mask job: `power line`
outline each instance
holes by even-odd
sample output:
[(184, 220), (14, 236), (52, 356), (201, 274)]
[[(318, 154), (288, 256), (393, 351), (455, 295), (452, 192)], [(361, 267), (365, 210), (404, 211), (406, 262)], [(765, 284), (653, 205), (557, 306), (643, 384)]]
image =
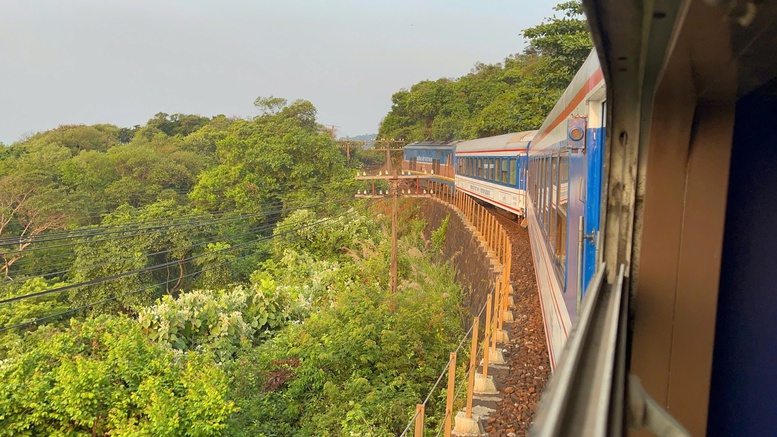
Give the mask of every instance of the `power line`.
[[(109, 238), (97, 240), (88, 240), (89, 243), (108, 241), (112, 241), (116, 239), (129, 238), (149, 234), (152, 232), (138, 232), (139, 231), (157, 231), (186, 225), (199, 226), (232, 222), (237, 220), (251, 218), (274, 213), (279, 214), (296, 210), (310, 208), (344, 201), (353, 199), (351, 197), (333, 200), (311, 205), (306, 205), (293, 208), (271, 210), (260, 213), (225, 218), (207, 221), (178, 222), (170, 225), (142, 228), (128, 228), (115, 231), (103, 232), (99, 231), (100, 228), (93, 228), (89, 230), (97, 231), (90, 234), (78, 235), (67, 238), (63, 237), (58, 239), (71, 239), (120, 234), (124, 232), (136, 232), (138, 233), (120, 235), (114, 238)], [(2, 255), (9, 255), (33, 252), (35, 251), (65, 247), (86, 243), (85, 241), (77, 241), (75, 242), (27, 248), (20, 250), (2, 252)], [(46, 240), (38, 239), (32, 243), (46, 242)]]
[[(56, 318), (116, 300), (130, 295), (135, 294), (175, 281), (179, 280), (179, 278), (175, 278), (158, 283), (116, 296), (115, 296), (57, 313), (37, 318), (33, 320), (9, 326), (0, 327), (0, 333), (13, 329), (40, 323), (48, 320)], [(254, 243), (271, 239), (306, 228), (320, 225), (336, 217), (330, 217), (311, 224), (287, 230), (280, 233), (258, 239)], [(187, 277), (223, 266), (245, 258), (252, 255), (250, 254), (211, 267), (187, 274), (181, 277)], [(336, 218), (344, 218), (356, 210), (352, 210)]]
[[(210, 252), (206, 252), (199, 254), (180, 260), (175, 260), (156, 265), (104, 277), (92, 279), (74, 284), (70, 284), (50, 289), (24, 295), (7, 298), (0, 300), (0, 305), (19, 301), (51, 294), (98, 284), (109, 281), (137, 274), (150, 272), (196, 259), (206, 255), (210, 255), (243, 247), (270, 238), (287, 233), (287, 230), (280, 234), (274, 234), (268, 237), (261, 237), (255, 240), (239, 244), (226, 248)], [(307, 225), (292, 230), (297, 230), (312, 226), (313, 225)], [(328, 218), (324, 221), (332, 220)], [(322, 223), (322, 221), (312, 224)]]
[[(158, 228), (192, 223), (192, 221), (180, 220), (175, 219), (196, 219), (201, 217), (205, 220), (194, 220), (194, 222), (203, 221), (220, 220), (217, 216), (224, 216), (235, 210), (226, 212), (211, 214), (205, 213), (174, 217), (161, 217), (156, 219), (131, 221), (119, 224), (99, 226), (91, 226), (73, 230), (62, 231), (46, 232), (43, 237), (36, 236), (31, 238), (33, 243), (83, 237), (93, 234), (98, 230), (107, 230), (105, 234), (111, 233), (110, 229), (119, 229), (114, 232), (122, 232), (123, 229), (132, 228), (133, 225), (148, 224), (160, 222), (165, 223)], [(244, 214), (240, 214), (228, 217), (230, 219), (249, 218), (262, 215), (275, 213), (284, 209), (269, 209), (258, 213)], [(0, 240), (0, 246), (14, 245), (28, 242), (19, 237), (7, 237)], [(283, 205), (283, 202), (270, 203), (262, 207), (271, 206), (274, 208)], [(159, 227), (150, 227), (147, 229), (156, 229)]]
[[(193, 214), (176, 217), (162, 217), (153, 219), (130, 221), (118, 224), (89, 226), (78, 229), (46, 232), (44, 238), (37, 238), (33, 237), (33, 243), (46, 241), (52, 237), (69, 237), (76, 238), (81, 236), (81, 234), (91, 234), (95, 230), (121, 228), (127, 228), (137, 224), (147, 224), (161, 222), (172, 225), (179, 223), (190, 223), (185, 221), (175, 222), (175, 218), (192, 219), (202, 217), (208, 220), (212, 220), (225, 215), (236, 211), (236, 209), (211, 212), (206, 212), (198, 214)], [(286, 202), (282, 200), (274, 202), (269, 202), (261, 205), (262, 209), (270, 207), (274, 208), (281, 207), (280, 209), (269, 209), (261, 210), (257, 213), (245, 214), (239, 214), (233, 217), (251, 217), (263, 214), (270, 215), (300, 208), (316, 206), (337, 201), (329, 201), (314, 205), (292, 206), (284, 206)], [(21, 237), (16, 236), (10, 237), (0, 238), (0, 246), (7, 245), (13, 245), (28, 242), (21, 239)]]
[[(207, 240), (202, 241), (186, 246), (177, 247), (151, 253), (142, 254), (143, 258), (181, 250), (193, 248), (216, 242), (227, 242), (227, 238), (233, 238), (240, 237), (272, 229), (275, 225), (270, 224), (268, 225), (258, 226), (247, 230), (246, 232), (229, 235), (219, 235)], [(30, 275), (32, 269), (15, 271), (15, 274), (18, 275), (23, 273), (29, 276), (14, 277), (14, 282), (18, 283), (23, 281), (42, 276), (56, 276), (65, 275), (73, 272), (95, 268), (137, 259), (139, 257), (132, 257), (130, 258), (125, 258), (69, 269), (52, 272), (48, 272)], [(0, 285), (11, 283), (10, 282), (0, 282)]]

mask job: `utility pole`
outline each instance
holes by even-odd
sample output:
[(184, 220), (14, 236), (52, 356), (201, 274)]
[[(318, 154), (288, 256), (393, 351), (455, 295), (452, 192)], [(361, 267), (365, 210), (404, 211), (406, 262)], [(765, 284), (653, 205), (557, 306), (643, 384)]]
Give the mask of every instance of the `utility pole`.
[[(415, 182), (415, 195), (411, 195), (411, 190), (407, 189), (407, 194), (412, 197), (421, 196), (419, 189), (419, 180), (433, 177), (433, 175), (409, 175), (402, 174), (397, 170), (392, 168), (391, 152), (402, 151), (400, 144), (405, 142), (402, 140), (395, 140), (376, 140), (375, 145), (383, 144), (382, 148), (375, 147), (376, 152), (386, 152), (386, 166), (380, 170), (378, 175), (368, 175), (364, 173), (356, 177), (357, 180), (373, 181), (373, 188), (371, 194), (367, 194), (366, 189), (363, 194), (357, 194), (357, 197), (376, 198), (382, 198), (386, 196), (381, 192), (376, 195), (374, 185), (374, 180), (383, 180), (387, 181), (390, 187), (386, 194), (392, 197), (391, 214), (392, 219), (391, 240), (392, 244), (391, 251), (389, 286), (392, 293), (396, 293), (398, 282), (397, 250), (398, 230), (398, 200), (400, 192), (400, 185), (405, 182)], [(425, 190), (423, 195), (426, 196)]]
[(390, 271), (390, 275), (389, 284), (392, 294), (396, 293), (398, 280), (397, 277), (398, 273), (397, 272), (398, 268), (397, 263), (397, 244), (398, 210), (398, 187), (399, 179), (396, 178), (389, 180), (391, 186), (392, 196), (392, 233), (391, 238), (392, 244), (391, 248)]
[(337, 140), (338, 148), (345, 149), (347, 161), (350, 162), (351, 160), (351, 152), (353, 148), (358, 147), (363, 147), (366, 141), (352, 140)]
[(338, 130), (339, 126), (333, 125), (324, 125), (322, 126), (326, 127), (329, 134), (332, 139), (336, 139), (336, 131)]

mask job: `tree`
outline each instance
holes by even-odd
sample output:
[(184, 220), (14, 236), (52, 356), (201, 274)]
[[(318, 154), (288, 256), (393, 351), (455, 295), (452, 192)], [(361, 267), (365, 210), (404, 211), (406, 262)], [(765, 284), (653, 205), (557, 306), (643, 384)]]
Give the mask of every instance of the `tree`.
[(216, 154), (218, 165), (202, 173), (189, 197), (194, 204), (206, 210), (238, 210), (245, 213), (261, 214), (264, 205), (304, 198), (307, 203), (325, 197), (336, 189), (341, 188), (340, 183), (350, 183), (351, 176), (346, 169), (344, 159), (335, 142), (328, 135), (320, 133), (315, 121), (315, 107), (308, 101), (296, 101), (273, 115), (266, 114), (251, 121), (243, 120), (232, 123), (226, 136), (217, 142)]
[(66, 215), (62, 212), (57, 210), (49, 189), (28, 177), (14, 174), (0, 177), (0, 237), (12, 237), (13, 245), (0, 248), (0, 256), (2, 263), (0, 270), (6, 278), (10, 277), (10, 270), (13, 265), (25, 256), (25, 251), (33, 242), (34, 238), (45, 231), (63, 228), (66, 222)]
[(554, 16), (541, 24), (523, 31), (530, 44), (523, 53), (508, 56), (503, 63), (491, 64), (476, 63), (470, 74), (454, 80), (420, 81), (408, 90), (400, 90), (392, 96), (392, 108), (381, 123), (378, 138), (403, 138), (409, 141), (427, 140), (444, 141), (476, 138), (538, 128), (591, 50), (592, 44), (582, 12), (581, 5), (575, 1), (561, 3), (554, 9), (564, 14), (559, 18)]
[(287, 104), (287, 100), (283, 98), (275, 97), (271, 95), (267, 97), (260, 96), (256, 98), (254, 102), (254, 106), (261, 111), (262, 115), (274, 115), (281, 111)]
[[(162, 294), (175, 294), (186, 284), (185, 280), (192, 269), (191, 258), (204, 248), (197, 245), (197, 241), (207, 240), (216, 234), (215, 226), (202, 216), (193, 221), (179, 220), (179, 224), (159, 229), (150, 228), (146, 222), (162, 223), (166, 221), (174, 223), (178, 217), (189, 215), (190, 209), (170, 201), (160, 201), (140, 209), (124, 205), (105, 217), (101, 225), (117, 227), (122, 232), (109, 238), (98, 235), (86, 238), (75, 248), (76, 258), (73, 264), (73, 282), (84, 282), (99, 278), (121, 276), (115, 279), (79, 288), (70, 292), (69, 302), (76, 307), (107, 299), (116, 298), (112, 303), (90, 309), (92, 313), (110, 313), (115, 311), (133, 313), (149, 305)], [(123, 274), (136, 271), (140, 272), (128, 275)], [(104, 260), (114, 260), (108, 264)]]
[(564, 13), (561, 17), (554, 16), (550, 19), (546, 19), (542, 24), (526, 29), (521, 34), (530, 41), (525, 53), (539, 55), (544, 62), (538, 73), (555, 87), (565, 88), (585, 60), (592, 48), (592, 42), (586, 21), (583, 16), (582, 4), (575, 0), (558, 4), (553, 10)]

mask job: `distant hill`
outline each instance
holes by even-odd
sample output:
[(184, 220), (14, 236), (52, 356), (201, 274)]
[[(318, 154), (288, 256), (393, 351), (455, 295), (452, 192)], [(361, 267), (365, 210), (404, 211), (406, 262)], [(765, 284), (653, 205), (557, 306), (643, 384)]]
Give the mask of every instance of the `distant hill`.
[(370, 141), (375, 140), (377, 136), (377, 134), (365, 134), (361, 135), (341, 138), (342, 139), (349, 140)]

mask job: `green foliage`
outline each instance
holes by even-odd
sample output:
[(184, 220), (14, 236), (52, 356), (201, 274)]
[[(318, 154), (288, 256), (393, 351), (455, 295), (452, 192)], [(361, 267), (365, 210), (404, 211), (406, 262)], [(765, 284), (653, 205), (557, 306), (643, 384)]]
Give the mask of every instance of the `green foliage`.
[(278, 287), (271, 279), (262, 277), (261, 280), (248, 286), (238, 285), (224, 290), (214, 291), (196, 291), (184, 293), (175, 299), (170, 296), (163, 297), (159, 303), (142, 311), (137, 318), (148, 337), (167, 347), (182, 351), (193, 350), (212, 352), (220, 362), (231, 360), (239, 349), (249, 347), (256, 344), (266, 336), (266, 332), (281, 327), (288, 318), (289, 306), (288, 296), (280, 291)]
[[(41, 296), (0, 306), (0, 326), (9, 326), (31, 321), (37, 318), (64, 311), (69, 308), (62, 295), (55, 293)], [(4, 299), (36, 293), (46, 290), (68, 285), (55, 278), (48, 280), (41, 277), (36, 277), (28, 280), (19, 285), (15, 283), (3, 283), (0, 287), (0, 299)]]
[(432, 247), (437, 251), (441, 250), (444, 244), (447, 233), (450, 217), (449, 213), (441, 223), (438, 229), (432, 231), (431, 237)]
[[(117, 296), (116, 302), (93, 308), (92, 312), (106, 313), (116, 311), (135, 312), (151, 303), (162, 293), (174, 293), (187, 284), (186, 278), (191, 270), (190, 259), (203, 248), (195, 244), (216, 234), (215, 226), (205, 221), (208, 217), (202, 217), (200, 221), (184, 222), (174, 227), (156, 229), (144, 222), (157, 222), (172, 221), (188, 212), (187, 208), (169, 200), (158, 202), (140, 209), (125, 205), (105, 217), (102, 226), (120, 226), (122, 231), (113, 238), (107, 238), (99, 235), (87, 238), (75, 248), (75, 254), (73, 282), (86, 282), (93, 278), (120, 277), (93, 285), (79, 288), (70, 292), (69, 300), (74, 307)], [(136, 271), (149, 268), (141, 273), (120, 276), (126, 272)], [(162, 268), (150, 269), (158, 265), (166, 265)], [(113, 260), (108, 264), (105, 260)]]
[(242, 212), (259, 213), (261, 205), (280, 201), (309, 203), (324, 198), (331, 193), (341, 192), (343, 188), (352, 184), (352, 175), (346, 169), (343, 157), (336, 144), (328, 135), (320, 133), (315, 122), (315, 109), (310, 102), (298, 100), (274, 112), (269, 112), (251, 121), (236, 121), (228, 127), (227, 135), (216, 143), (216, 154), (218, 165), (202, 173), (189, 197), (199, 207), (209, 210), (237, 209)]
[[(337, 275), (330, 276), (328, 304), (319, 306), (303, 324), (289, 324), (278, 336), (228, 365), (234, 377), (230, 392), (242, 410), (233, 417), (230, 429), (237, 435), (363, 435), (388, 436), (400, 433), (416, 404), (427, 394), (463, 333), (459, 313), (460, 291), (449, 268), (434, 266), (430, 257), (404, 242), (401, 251), (401, 284), (395, 296), (384, 287), (389, 246), (385, 241), (377, 247), (368, 244), (346, 264), (341, 266)], [(428, 409), (429, 424), (439, 423), (440, 409), (444, 404), (434, 397)]]
[(231, 265), (236, 261), (238, 257), (234, 250), (230, 250), (231, 245), (223, 242), (206, 244), (203, 253), (198, 254), (198, 258), (194, 259), (194, 264), (201, 273), (197, 281), (199, 287), (205, 289), (215, 289), (234, 282), (238, 276)]
[(177, 354), (161, 349), (144, 337), (138, 324), (126, 318), (104, 316), (82, 322), (73, 321), (68, 329), (61, 331), (51, 328), (41, 329), (19, 341), (0, 365), (0, 436), (27, 435), (171, 435), (212, 436), (223, 434), (227, 418), (236, 411), (234, 404), (226, 399), (227, 380), (224, 372), (204, 354)]
[(552, 86), (565, 88), (591, 51), (592, 43), (586, 21), (580, 18), (583, 13), (582, 5), (575, 0), (561, 3), (553, 9), (564, 14), (559, 18), (554, 15), (552, 19), (546, 19), (542, 24), (523, 30), (523, 36), (531, 42), (525, 52), (539, 55), (544, 62), (539, 72), (545, 81)]
[(277, 236), (274, 240), (277, 253), (288, 250), (300, 252), (306, 252), (317, 258), (329, 258), (342, 259), (349, 248), (356, 247), (359, 243), (375, 238), (377, 229), (374, 223), (362, 214), (358, 214), (352, 208), (339, 217), (318, 217), (317, 213), (309, 209), (301, 209), (293, 212), (285, 219), (278, 223), (273, 233)]
[(538, 128), (591, 50), (592, 44), (579, 2), (572, 1), (560, 4), (554, 9), (563, 13), (561, 18), (554, 17), (537, 26), (526, 29), (522, 33), (530, 43), (523, 53), (510, 56), (502, 63), (491, 65), (477, 63), (470, 74), (454, 80), (423, 81), (393, 94), (391, 110), (381, 122), (378, 138), (402, 138), (409, 141), (428, 140), (447, 141), (455, 139), (468, 139)]

